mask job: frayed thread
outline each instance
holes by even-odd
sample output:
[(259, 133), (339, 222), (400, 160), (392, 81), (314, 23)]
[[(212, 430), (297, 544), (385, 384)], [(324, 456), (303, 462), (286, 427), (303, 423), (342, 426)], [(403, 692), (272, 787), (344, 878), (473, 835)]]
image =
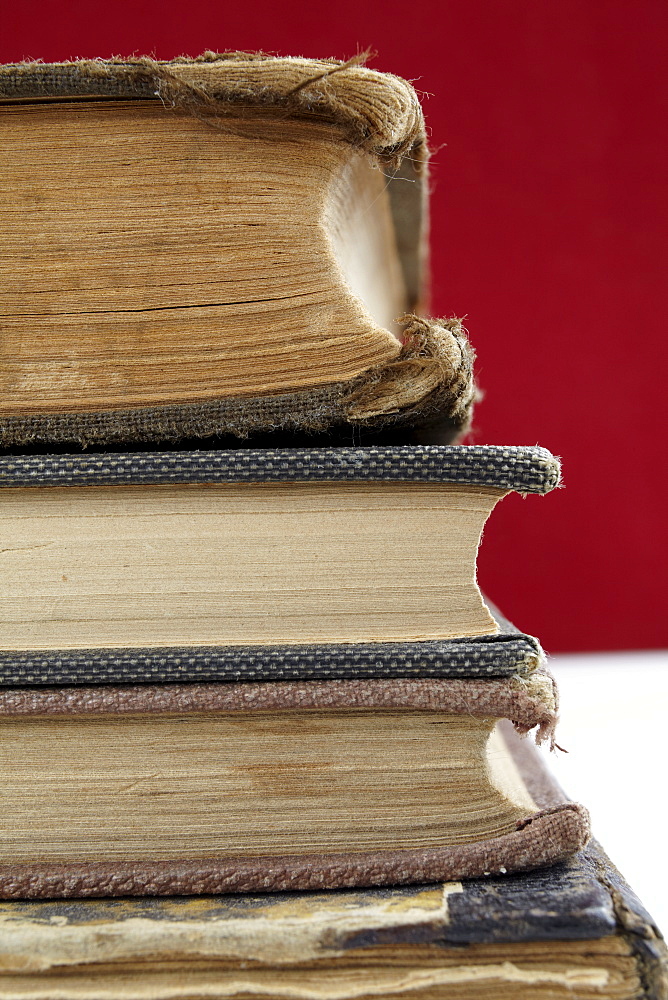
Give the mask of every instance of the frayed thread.
[(398, 321), (404, 328), (404, 343), (399, 357), (388, 364), (372, 369), (360, 376), (344, 403), (347, 418), (352, 421), (364, 422), (382, 415), (389, 418), (395, 412), (405, 417), (413, 413), (423, 415), (431, 409), (445, 418), (461, 433), (465, 433), (470, 424), (476, 392), (473, 376), (474, 352), (460, 319), (427, 319), (410, 314), (401, 317)]

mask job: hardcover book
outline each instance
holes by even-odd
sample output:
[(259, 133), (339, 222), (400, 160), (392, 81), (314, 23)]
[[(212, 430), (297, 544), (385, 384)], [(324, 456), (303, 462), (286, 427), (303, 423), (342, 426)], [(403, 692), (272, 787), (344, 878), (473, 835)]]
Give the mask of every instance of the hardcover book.
[(0, 528), (3, 538), (0, 626), (1, 684), (270, 679), (320, 677), (510, 675), (538, 663), (536, 642), (500, 626), (487, 609), (476, 583), (476, 554), (482, 528), (495, 503), (510, 491), (544, 494), (559, 482), (559, 463), (542, 448), (416, 446), (399, 448), (289, 449), (6, 456), (0, 459)]
[(521, 734), (536, 728), (537, 740), (550, 739), (555, 721), (556, 700), (551, 678), (541, 670), (525, 680), (368, 680), (148, 686), (3, 689), (0, 693), (0, 762), (4, 776), (1, 822), (0, 896), (21, 898), (250, 892), (409, 884), (527, 869), (558, 861), (582, 847), (589, 835), (586, 811), (561, 796), (546, 798), (512, 756), (517, 734), (502, 736), (495, 723), (506, 718)]
[(4, 309), (0, 405), (0, 443), (12, 447), (66, 441), (82, 444), (168, 440), (280, 430), (325, 431), (337, 427), (415, 426), (439, 422), (447, 439), (466, 428), (473, 398), (472, 355), (460, 322), (419, 319), (424, 304), (426, 133), (416, 91), (402, 79), (349, 63), (231, 53), (190, 60), (96, 60), (57, 64), (26, 63), (0, 67), (0, 143), (5, 171), (0, 213), (0, 274)]
[[(225, 896), (83, 900), (8, 901), (0, 904), (0, 999), (15, 1000), (148, 1000), (299, 997), (303, 1000), (357, 1000), (368, 997), (462, 1000), (537, 1000), (588, 1000), (592, 998), (666, 1000), (666, 947), (650, 916), (594, 841), (586, 849), (555, 866), (518, 874), (492, 872), (484, 877), (418, 886)], [(524, 770), (535, 798), (547, 807), (554, 802), (552, 783), (543, 770), (525, 760)], [(519, 746), (525, 759), (530, 748)]]

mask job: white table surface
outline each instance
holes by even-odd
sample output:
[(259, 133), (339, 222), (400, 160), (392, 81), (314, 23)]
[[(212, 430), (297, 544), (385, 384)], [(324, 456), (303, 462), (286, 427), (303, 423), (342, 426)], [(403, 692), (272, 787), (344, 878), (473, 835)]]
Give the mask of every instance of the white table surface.
[(550, 658), (550, 668), (556, 677), (560, 692), (561, 707), (556, 739), (569, 753), (543, 753), (544, 759), (570, 797), (588, 806), (592, 817), (593, 832), (664, 932), (668, 936), (668, 866), (665, 855), (668, 842), (668, 651), (602, 654), (561, 655)]

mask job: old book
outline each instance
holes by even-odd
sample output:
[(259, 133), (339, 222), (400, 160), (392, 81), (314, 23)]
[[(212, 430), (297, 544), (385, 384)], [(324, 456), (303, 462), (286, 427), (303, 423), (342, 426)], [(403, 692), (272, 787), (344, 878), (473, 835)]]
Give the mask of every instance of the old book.
[(233, 54), (190, 60), (86, 61), (52, 65), (33, 63), (0, 67), (0, 149), (4, 164), (0, 224), (3, 343), (0, 403), (0, 443), (150, 441), (277, 430), (325, 430), (338, 426), (418, 425), (439, 420), (451, 434), (466, 427), (473, 395), (470, 350), (459, 322), (418, 319), (424, 299), (426, 143), (423, 118), (415, 91), (404, 80), (356, 64)]
[[(456, 1000), (590, 1000), (666, 1000), (665, 947), (655, 924), (596, 843), (556, 866), (518, 874), (494, 874), (474, 879), (417, 886), (251, 895), (90, 900), (8, 901), (0, 904), (0, 999), (7, 1000), (137, 1000), (283, 998), (306, 1000), (358, 1000), (368, 997)], [(549, 810), (555, 801), (550, 782), (525, 760), (520, 764), (538, 804)]]
[(583, 846), (589, 834), (586, 812), (563, 797), (546, 809), (535, 799), (494, 724), (510, 718), (520, 733), (537, 728), (537, 739), (549, 738), (556, 720), (553, 680), (541, 669), (527, 679), (487, 680), (408, 679), (6, 689), (0, 690), (0, 750), (3, 774), (3, 807), (0, 817), (0, 897), (34, 897), (181, 894), (402, 884), (526, 869), (557, 861)]
[(0, 459), (0, 522), (5, 540), (1, 576), (0, 647), (9, 679), (20, 683), (22, 669), (36, 677), (71, 660), (76, 675), (76, 662), (98, 663), (107, 679), (131, 680), (123, 664), (137, 655), (136, 669), (152, 663), (183, 671), (177, 679), (196, 679), (186, 664), (236, 662), (238, 647), (248, 647), (240, 660), (251, 678), (258, 660), (280, 664), (281, 650), (295, 645), (301, 661), (349, 662), (353, 673), (357, 651), (366, 663), (384, 662), (439, 655), (439, 642), (499, 634), (499, 625), (486, 608), (476, 582), (476, 554), (482, 528), (495, 503), (510, 491), (544, 493), (557, 485), (559, 463), (543, 449), (441, 446), (417, 446), (400, 448), (300, 449), (8, 456)]

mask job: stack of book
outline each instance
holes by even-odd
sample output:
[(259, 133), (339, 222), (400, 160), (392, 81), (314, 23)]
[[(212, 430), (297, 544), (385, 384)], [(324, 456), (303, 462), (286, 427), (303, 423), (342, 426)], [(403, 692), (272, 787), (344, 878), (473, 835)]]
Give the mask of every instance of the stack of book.
[(358, 64), (231, 53), (192, 60), (26, 64), (0, 68), (0, 116), (7, 194), (0, 206), (4, 327), (0, 416), (3, 609), (0, 613), (0, 739), (4, 767), (0, 819), (0, 998), (420, 997), (659, 996), (664, 983), (663, 946), (650, 920), (589, 838), (587, 812), (556, 789), (525, 737), (553, 744), (558, 699), (538, 641), (512, 627), (478, 592), (475, 563), (484, 523), (507, 492), (545, 494), (559, 484), (559, 463), (543, 448), (461, 446), (475, 396), (472, 351), (459, 321), (424, 319), (427, 154), (420, 102), (408, 83)]

